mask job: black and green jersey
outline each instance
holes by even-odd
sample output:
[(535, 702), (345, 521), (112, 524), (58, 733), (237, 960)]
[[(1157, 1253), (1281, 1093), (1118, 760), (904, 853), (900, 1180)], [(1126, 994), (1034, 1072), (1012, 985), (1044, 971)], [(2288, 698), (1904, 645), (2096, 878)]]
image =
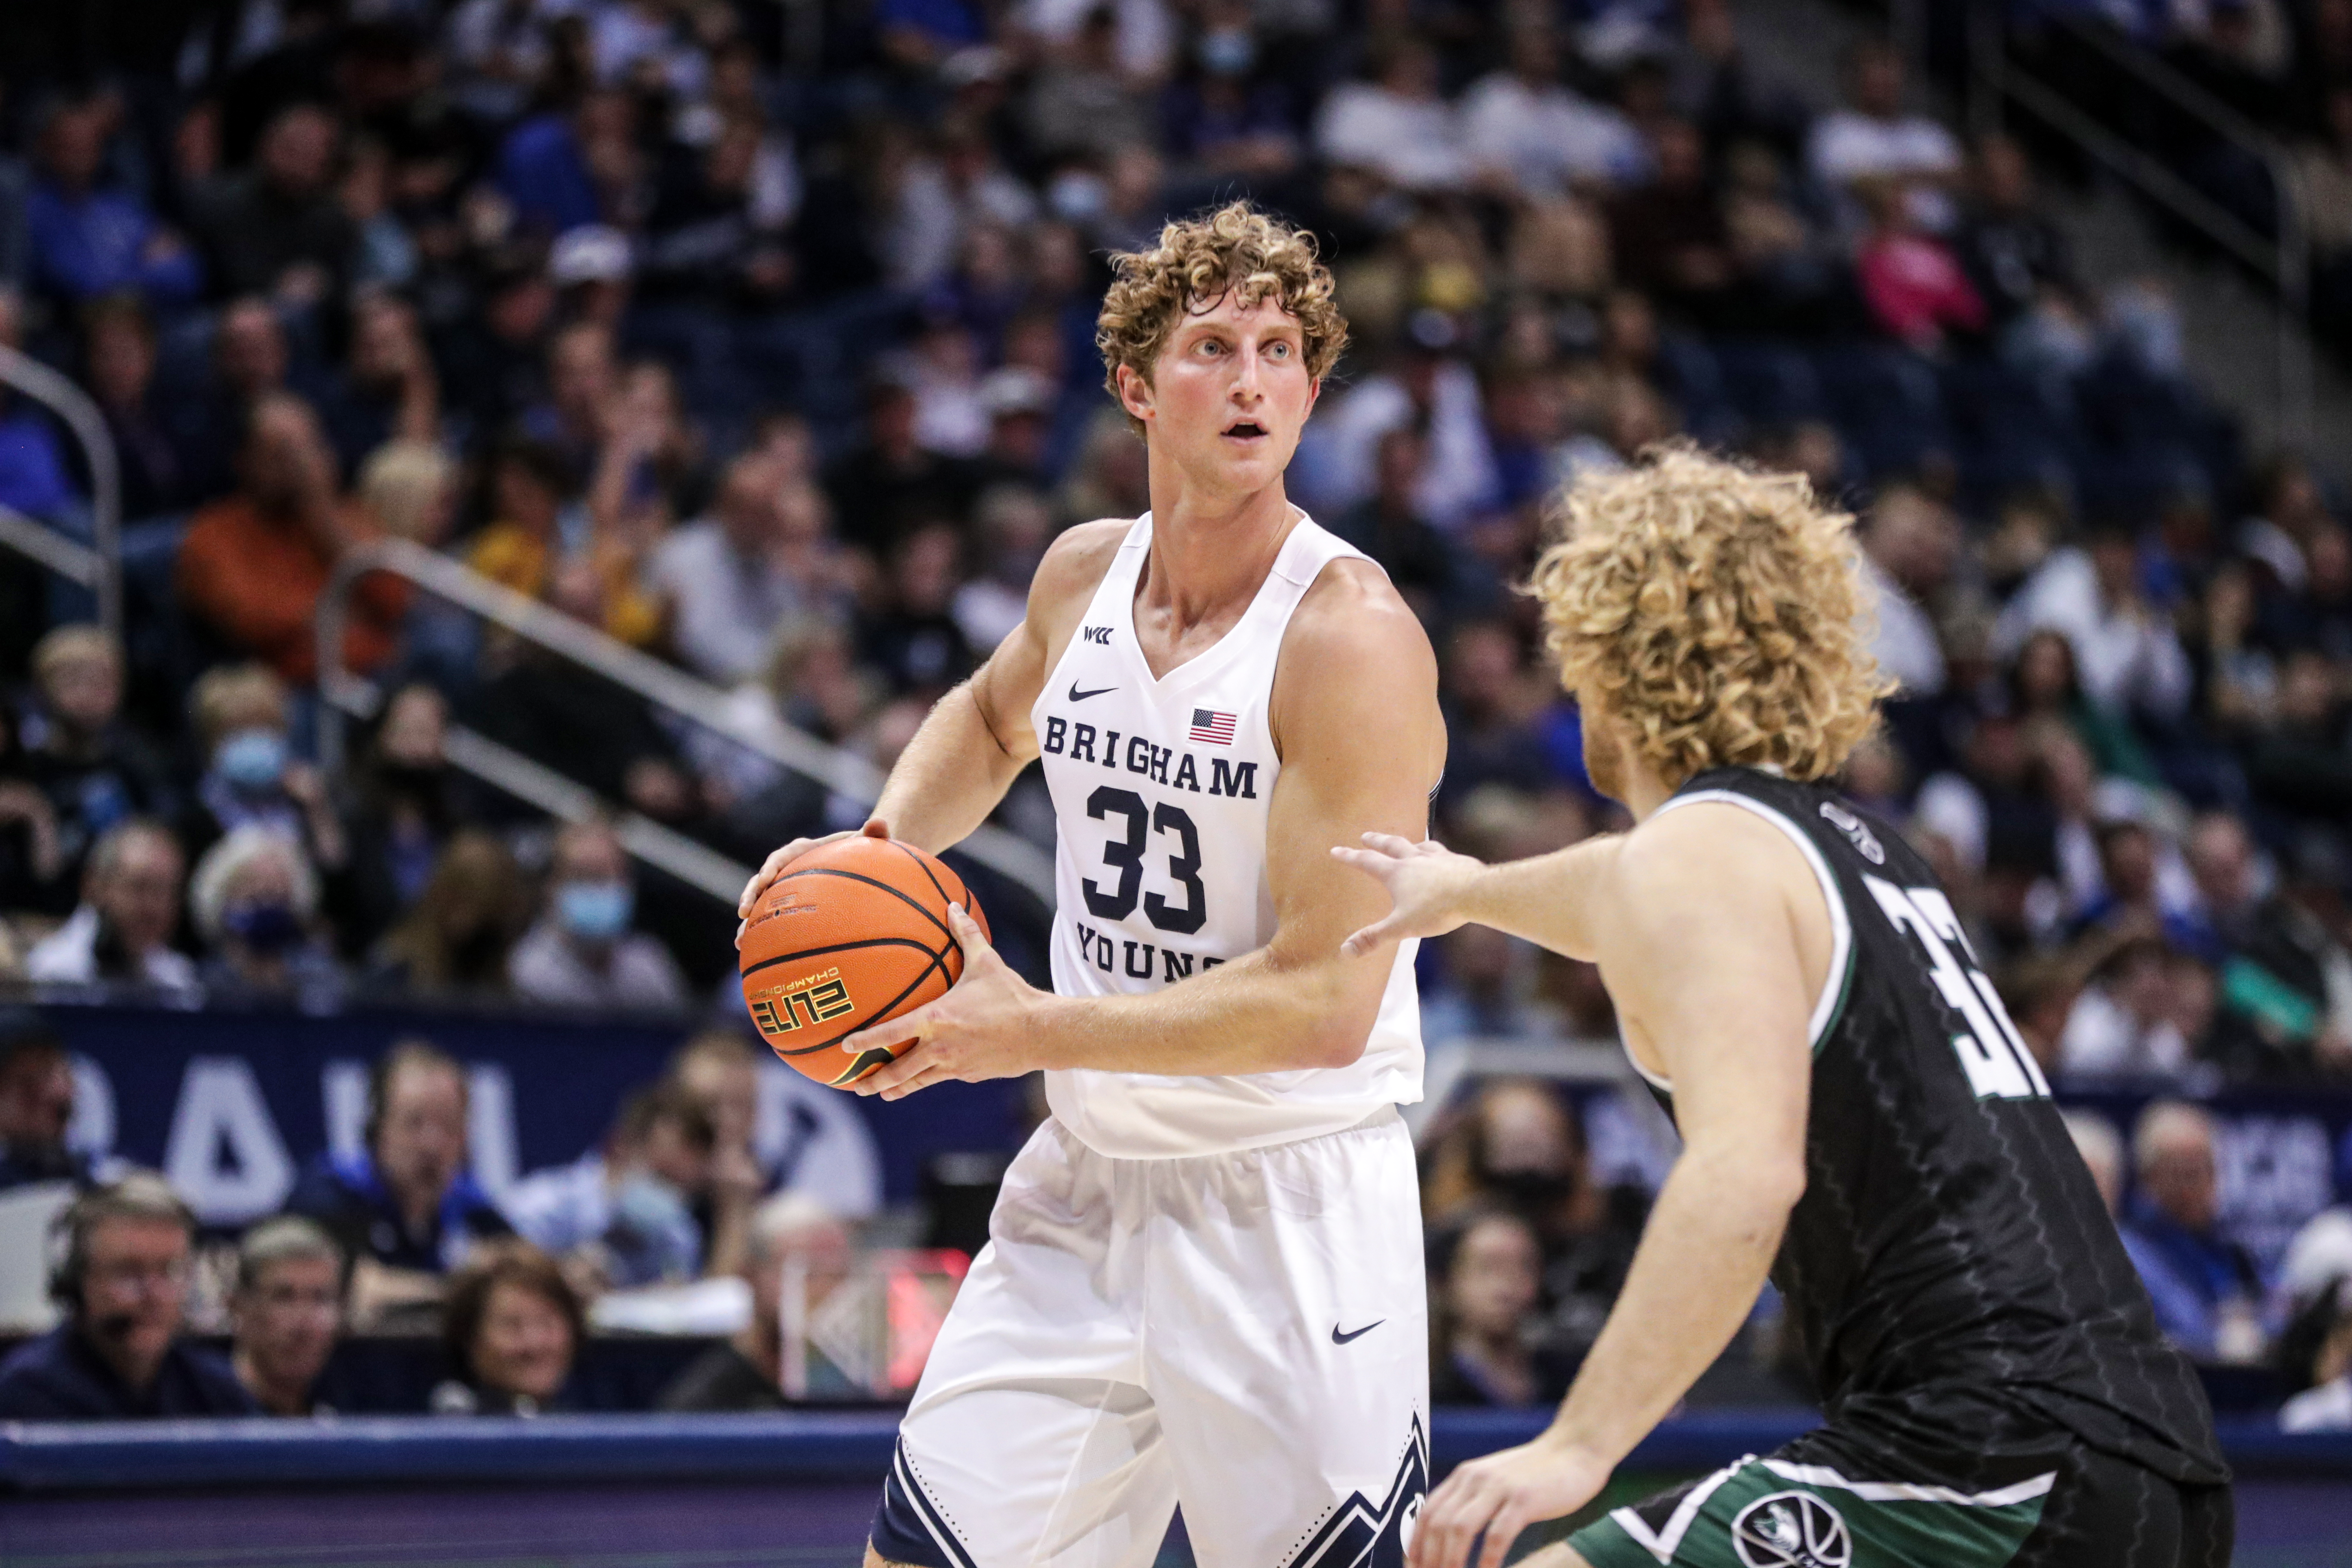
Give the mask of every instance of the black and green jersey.
[(1994, 1460), (1978, 1478), (1999, 1479), (2000, 1456), (2047, 1453), (2057, 1433), (2191, 1487), (2226, 1480), (2203, 1391), (2188, 1361), (2163, 1339), (2112, 1220), (2029, 1054), (1927, 865), (1898, 835), (1869, 820), (1826, 788), (1744, 769), (1717, 769), (1692, 778), (1664, 809), (1717, 801), (1757, 813), (1790, 835), (1822, 880), (1835, 935), (1832, 968), (1815, 1013), (1805, 1193), (1792, 1215), (1771, 1275), (1798, 1328), (1829, 1419)]

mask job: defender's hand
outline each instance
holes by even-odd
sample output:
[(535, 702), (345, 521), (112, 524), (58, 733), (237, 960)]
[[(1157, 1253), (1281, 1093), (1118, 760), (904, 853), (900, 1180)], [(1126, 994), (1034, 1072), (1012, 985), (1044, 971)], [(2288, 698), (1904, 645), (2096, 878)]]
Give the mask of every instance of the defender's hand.
[(1410, 1568), (1466, 1568), (1474, 1543), (1480, 1545), (1475, 1568), (1501, 1568), (1507, 1552), (1528, 1524), (1573, 1512), (1597, 1496), (1609, 1479), (1610, 1468), (1589, 1454), (1546, 1436), (1522, 1446), (1499, 1451), (1458, 1466), (1429, 1499), (1420, 1514), (1408, 1557)]
[(1448, 850), (1432, 839), (1416, 844), (1391, 834), (1363, 834), (1364, 849), (1334, 847), (1333, 857), (1374, 877), (1388, 889), (1395, 907), (1386, 918), (1352, 934), (1342, 943), (1342, 952), (1359, 958), (1389, 941), (1443, 935), (1466, 922), (1459, 907), (1474, 878), (1485, 868), (1480, 861)]
[(1050, 1005), (1051, 996), (1029, 985), (995, 952), (982, 931), (960, 904), (949, 904), (949, 921), (964, 954), (962, 976), (947, 994), (902, 1016), (847, 1037), (838, 1048), (854, 1058), (864, 1051), (916, 1042), (913, 1047), (854, 1084), (857, 1094), (897, 1100), (943, 1080), (977, 1081), (1019, 1076), (1034, 1068), (1033, 1020), (1041, 1005)]
[(792, 863), (815, 848), (858, 835), (887, 840), (891, 837), (887, 823), (877, 817), (870, 819), (855, 833), (846, 830), (817, 837), (794, 839), (772, 853), (747, 884), (739, 902), (739, 924), (736, 940), (739, 946), (746, 921), (766, 890), (788, 869)]

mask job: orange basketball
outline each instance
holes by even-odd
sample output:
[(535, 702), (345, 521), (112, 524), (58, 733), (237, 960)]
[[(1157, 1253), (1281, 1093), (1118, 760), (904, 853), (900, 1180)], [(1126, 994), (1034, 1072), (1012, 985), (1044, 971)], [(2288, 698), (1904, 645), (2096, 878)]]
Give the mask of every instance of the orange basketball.
[(744, 990), (751, 1018), (779, 1058), (818, 1082), (845, 1088), (898, 1053), (877, 1048), (848, 1060), (837, 1047), (845, 1037), (906, 1013), (944, 994), (962, 973), (962, 954), (948, 922), (948, 904), (960, 902), (986, 932), (987, 921), (961, 877), (936, 858), (908, 845), (860, 836), (843, 839), (804, 854), (766, 890), (747, 921), (738, 947)]

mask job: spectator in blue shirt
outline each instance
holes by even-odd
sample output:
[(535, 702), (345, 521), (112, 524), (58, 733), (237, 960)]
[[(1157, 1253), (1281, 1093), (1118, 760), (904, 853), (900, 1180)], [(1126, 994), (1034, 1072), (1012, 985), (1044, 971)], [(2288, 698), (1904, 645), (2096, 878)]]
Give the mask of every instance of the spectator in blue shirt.
[(73, 305), (109, 294), (137, 293), (155, 307), (196, 300), (203, 288), (202, 269), (194, 251), (160, 222), (138, 197), (127, 192), (99, 187), (113, 113), (104, 99), (91, 98), (58, 104), (47, 115), (37, 142), (38, 172), (27, 195), (26, 215), (31, 250), (31, 279), (34, 289)]
[(0, 1364), (0, 1420), (89, 1420), (251, 1415), (257, 1408), (226, 1364), (181, 1341), (195, 1218), (160, 1176), (135, 1172), (78, 1200), (62, 1220), (68, 1247), (52, 1286), (69, 1318), (60, 1328), (22, 1346)]
[(509, 134), (498, 155), (495, 183), (514, 205), (520, 224), (551, 236), (605, 220), (605, 201), (594, 170), (600, 161), (615, 166), (629, 163), (634, 113), (630, 98), (615, 89), (589, 91), (572, 113), (551, 111), (523, 121)]
[(2153, 1103), (2141, 1115), (2132, 1137), (2137, 1189), (2126, 1209), (2121, 1236), (2151, 1298), (2159, 1327), (2189, 1355), (2202, 1362), (2252, 1363), (2264, 1352), (2264, 1335), (2258, 1314), (2266, 1289), (2256, 1263), (2221, 1228), (2213, 1124), (2206, 1111), (2180, 1100)]
[(398, 1043), (376, 1063), (372, 1078), (363, 1151), (352, 1155), (323, 1155), (307, 1173), (289, 1199), (288, 1211), (319, 1221), (354, 1261), (351, 1294), (353, 1326), (367, 1327), (387, 1315), (439, 1304), (443, 1276), (462, 1263), (478, 1240), (509, 1234), (511, 1227), (488, 1195), (464, 1170), (468, 1121), (467, 1081), (459, 1062), (425, 1042)]
[(532, 1173), (508, 1192), (507, 1208), (518, 1231), (551, 1256), (578, 1262), (609, 1286), (621, 1289), (692, 1279), (700, 1275), (706, 1249), (691, 1205), (708, 1195), (715, 1132), (708, 1111), (681, 1085), (665, 1082), (630, 1096), (606, 1144), (568, 1165)]
[[(31, 403), (0, 392), (0, 505), (44, 521), (58, 521), (69, 518), (78, 503), (79, 492), (68, 474), (54, 426)], [(21, 350), (24, 322), (23, 301), (15, 292), (0, 287), (0, 344)]]

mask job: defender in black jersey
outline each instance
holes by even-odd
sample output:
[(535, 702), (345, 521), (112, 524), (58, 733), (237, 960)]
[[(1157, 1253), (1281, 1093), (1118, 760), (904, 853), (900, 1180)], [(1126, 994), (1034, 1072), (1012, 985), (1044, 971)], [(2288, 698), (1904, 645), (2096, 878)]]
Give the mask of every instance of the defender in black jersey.
[(1668, 448), (1630, 472), (1585, 480), (1567, 498), (1568, 533), (1535, 574), (1564, 684), (1580, 697), (1593, 783), (1633, 810), (1635, 830), (1502, 867), (1376, 836), (1337, 854), (1384, 881), (1396, 909), (1350, 945), (1484, 922), (1601, 966), (1633, 1058), (1685, 1135), (1619, 1302), (1552, 1427), (1536, 1442), (1463, 1465), (1428, 1500), (1410, 1553), (1413, 1568), (1495, 1568), (1525, 1523), (1578, 1509), (1736, 1331), (1767, 1271), (1784, 1297), (1823, 1398), (1826, 1425), (1792, 1444), (1608, 1518), (1527, 1560), (1527, 1568), (2224, 1568), (2234, 1531), (2227, 1474), (2194, 1370), (2162, 1337), (2108, 1215), (1949, 900), (1916, 851), (1823, 784), (1869, 728), (1883, 684), (1860, 645), (1850, 519), (1818, 507), (1805, 484)]
[[(1821, 786), (1727, 767), (1693, 777), (1661, 809), (1709, 801), (1738, 804), (1789, 835), (1813, 867), (1838, 934), (1830, 1011), (1815, 1026), (1805, 1194), (1792, 1213), (1771, 1274), (1794, 1319), (1822, 1398), (1828, 1426), (1769, 1457), (1736, 1466), (1580, 1531), (1572, 1543), (1594, 1568), (1653, 1568), (1659, 1563), (1777, 1568), (1881, 1562), (1927, 1564), (2227, 1563), (2232, 1515), (2205, 1395), (2189, 1363), (2157, 1331), (2147, 1299), (2034, 1061), (1982, 971), (1946, 894), (1909, 844)], [(1841, 1523), (1853, 1546), (1843, 1556), (1831, 1540)]]

